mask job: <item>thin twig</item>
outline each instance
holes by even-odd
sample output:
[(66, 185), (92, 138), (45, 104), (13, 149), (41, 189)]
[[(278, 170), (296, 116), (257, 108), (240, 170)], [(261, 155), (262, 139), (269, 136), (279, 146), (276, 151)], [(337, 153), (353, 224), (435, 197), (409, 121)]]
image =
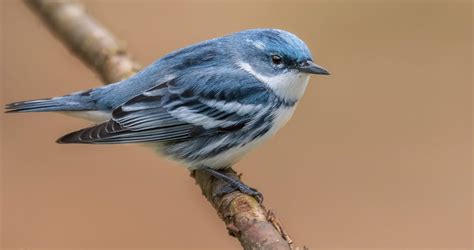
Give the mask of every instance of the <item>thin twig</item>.
[[(134, 62), (125, 49), (109, 31), (90, 16), (78, 1), (70, 0), (53, 1), (41, 0), (24, 0), (28, 5), (37, 13), (55, 35), (77, 56), (100, 76), (105, 84), (116, 82), (127, 78), (138, 72), (139, 68), (138, 63)], [(223, 196), (215, 196), (216, 191), (222, 188), (226, 183), (213, 177), (203, 171), (194, 171), (191, 175), (201, 189), (203, 194), (217, 211), (220, 217), (225, 223), (229, 234), (238, 238), (244, 249), (292, 249), (292, 241), (273, 212), (267, 210), (252, 197), (237, 191)], [(228, 169), (228, 174), (240, 179), (233, 169)]]

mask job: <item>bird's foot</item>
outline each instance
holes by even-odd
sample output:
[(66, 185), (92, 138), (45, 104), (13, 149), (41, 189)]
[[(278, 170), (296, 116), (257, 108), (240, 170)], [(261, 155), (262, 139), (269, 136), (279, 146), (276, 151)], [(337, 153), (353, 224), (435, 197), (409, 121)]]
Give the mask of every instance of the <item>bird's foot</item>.
[(259, 191), (254, 188), (250, 187), (245, 184), (241, 182), (237, 183), (229, 183), (221, 189), (216, 192), (215, 195), (220, 196), (222, 196), (231, 193), (235, 191), (239, 191), (242, 193), (247, 194), (255, 198), (259, 203), (263, 203), (263, 196)]
[(224, 181), (228, 184), (216, 191), (215, 191), (214, 195), (218, 196), (222, 196), (231, 193), (235, 191), (240, 191), (240, 192), (251, 196), (255, 198), (259, 203), (263, 203), (263, 195), (258, 191), (254, 188), (250, 187), (239, 180), (235, 179), (230, 176), (226, 175), (226, 173), (222, 171), (216, 170), (209, 168), (203, 168), (202, 170), (219, 179)]

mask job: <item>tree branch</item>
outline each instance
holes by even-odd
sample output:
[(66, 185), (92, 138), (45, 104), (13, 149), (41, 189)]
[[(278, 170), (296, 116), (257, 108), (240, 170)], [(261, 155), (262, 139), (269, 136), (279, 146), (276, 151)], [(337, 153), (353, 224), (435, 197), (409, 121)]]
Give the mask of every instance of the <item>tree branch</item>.
[(124, 48), (108, 30), (88, 15), (82, 5), (77, 1), (71, 0), (59, 1), (37, 0), (24, 0), (43, 20), (48, 25), (50, 29), (64, 44), (88, 66), (92, 69), (96, 71), (104, 83), (113, 83), (127, 78), (138, 72), (139, 68), (138, 63), (134, 62), (127, 53)]
[[(127, 78), (138, 72), (139, 68), (138, 63), (132, 60), (126, 51), (108, 30), (88, 15), (80, 3), (73, 0), (52, 1), (42, 0), (25, 0), (32, 10), (36, 12), (58, 38), (88, 66), (99, 75), (104, 83), (113, 83)], [(203, 194), (217, 211), (220, 217), (225, 223), (229, 234), (238, 238), (244, 249), (292, 249), (292, 242), (273, 213), (261, 205), (252, 197), (237, 191), (223, 196), (215, 196), (216, 191), (222, 188), (226, 183), (201, 171), (194, 171), (191, 175), (201, 189)], [(227, 169), (228, 173), (239, 180), (240, 178), (233, 169)]]

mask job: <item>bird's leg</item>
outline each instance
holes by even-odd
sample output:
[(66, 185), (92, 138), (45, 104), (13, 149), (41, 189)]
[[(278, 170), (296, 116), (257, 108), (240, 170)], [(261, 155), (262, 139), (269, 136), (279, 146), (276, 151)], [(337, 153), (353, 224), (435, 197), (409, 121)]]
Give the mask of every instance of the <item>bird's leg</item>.
[(206, 167), (199, 170), (206, 172), (211, 175), (218, 179), (225, 181), (228, 184), (222, 188), (221, 189), (216, 191), (215, 195), (221, 196), (238, 190), (239, 191), (246, 194), (253, 196), (259, 203), (263, 203), (263, 195), (258, 191), (254, 188), (248, 186), (239, 180), (226, 175), (224, 171), (215, 170), (208, 167)]

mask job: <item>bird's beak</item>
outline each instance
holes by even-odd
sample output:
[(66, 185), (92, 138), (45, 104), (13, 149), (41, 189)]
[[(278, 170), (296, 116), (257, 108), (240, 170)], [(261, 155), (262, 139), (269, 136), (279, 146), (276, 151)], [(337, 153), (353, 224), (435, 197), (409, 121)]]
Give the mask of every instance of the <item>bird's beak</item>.
[(326, 75), (330, 75), (330, 74), (326, 69), (310, 60), (307, 60), (303, 62), (298, 66), (299, 71), (302, 72), (312, 74)]

